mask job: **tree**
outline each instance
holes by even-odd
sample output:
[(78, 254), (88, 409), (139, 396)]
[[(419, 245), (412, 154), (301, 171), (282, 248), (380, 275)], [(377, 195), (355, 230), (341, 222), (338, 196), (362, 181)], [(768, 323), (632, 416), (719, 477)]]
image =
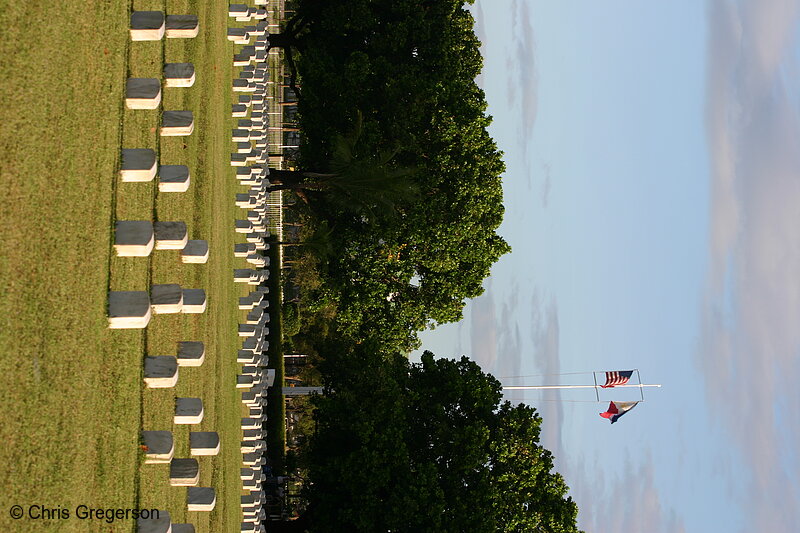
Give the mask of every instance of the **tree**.
[(493, 511), (502, 526), (502, 531), (518, 533), (538, 532), (569, 533), (576, 531), (577, 506), (571, 498), (566, 496), (568, 488), (561, 475), (551, 472), (553, 468), (553, 455), (539, 445), (541, 419), (532, 407), (521, 404), (514, 406), (506, 401), (498, 411), (490, 451), (490, 465), (496, 497), (493, 502)]
[[(337, 330), (356, 339), (363, 338), (374, 325), (364, 321), (365, 316), (392, 329), (387, 335), (399, 350), (417, 346), (416, 332), (432, 325), (460, 320), (465, 299), (480, 295), (492, 264), (511, 249), (497, 232), (503, 216), (501, 174), (505, 171), (500, 152), (486, 130), (489, 124), (484, 95), (474, 82), (482, 67), (478, 41), (473, 32), (474, 21), (461, 0), (422, 2), (415, 0), (334, 0), (324, 3), (304, 1), (297, 10), (304, 28), (294, 41), (301, 54), (298, 66), (304, 90), (299, 106), (303, 136), (301, 168), (319, 169), (317, 173), (282, 178), (288, 186), (331, 190), (337, 181), (328, 163), (336, 157), (339, 133), (360, 126), (359, 144), (352, 149), (355, 160), (367, 160), (391, 152), (395, 168), (414, 168), (413, 179), (419, 194), (415, 197), (392, 196), (391, 210), (374, 201), (372, 213), (356, 212), (340, 202), (348, 195), (309, 194), (316, 216), (336, 227), (339, 245), (327, 271), (327, 281), (338, 298)], [(378, 189), (393, 182), (385, 179)], [(352, 194), (351, 199), (370, 195)]]
[(459, 360), (437, 359), (427, 351), (419, 364), (411, 364), (399, 354), (384, 354), (376, 341), (367, 341), (359, 345), (330, 344), (322, 368), (328, 393), (316, 399), (318, 432), (312, 437), (310, 451), (309, 530), (313, 532), (345, 531), (454, 532), (538, 531), (552, 533), (576, 533), (577, 508), (567, 494), (563, 478), (552, 470), (552, 454), (539, 445), (540, 419), (533, 408), (500, 403), (501, 389), (499, 382), (466, 357)]
[(308, 203), (308, 191), (322, 191), (329, 203), (348, 213), (353, 213), (374, 219), (387, 215), (394, 215), (397, 204), (415, 201), (418, 197), (418, 187), (412, 178), (413, 169), (393, 167), (392, 161), (398, 149), (358, 156), (356, 150), (362, 131), (361, 113), (356, 111), (356, 120), (348, 134), (338, 134), (334, 140), (334, 149), (324, 171), (311, 171), (270, 169), (269, 176), (270, 184), (268, 191), (289, 190), (304, 193), (302, 197)]

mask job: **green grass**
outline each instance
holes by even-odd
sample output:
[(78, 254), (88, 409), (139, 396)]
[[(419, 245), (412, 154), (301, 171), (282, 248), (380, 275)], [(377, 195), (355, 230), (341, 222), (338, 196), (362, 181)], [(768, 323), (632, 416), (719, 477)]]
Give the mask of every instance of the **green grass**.
[[(11, 504), (74, 507), (79, 504), (134, 507), (138, 466), (137, 445), (140, 422), (140, 362), (144, 344), (142, 332), (110, 332), (105, 325), (114, 184), (119, 151), (122, 95), (127, 61), (127, 6), (116, 2), (102, 3), (89, 10), (77, 3), (58, 7), (58, 16), (30, 16), (53, 8), (50, 3), (7, 4), (0, 11), (0, 102), (0, 225), (0, 374), (4, 382), (0, 388), (0, 465), (0, 531), (88, 531), (87, 525), (75, 520), (43, 523), (10, 520), (8, 510)], [(37, 35), (47, 37), (32, 39), (33, 25)]]
[[(227, 4), (184, 0), (154, 1), (136, 0), (130, 4), (114, 2), (60, 4), (53, 16), (30, 16), (53, 6), (42, 2), (6, 5), (0, 12), (0, 124), (0, 225), (0, 373), (5, 381), (0, 389), (0, 465), (0, 531), (135, 531), (135, 522), (82, 521), (75, 518), (57, 521), (10, 520), (7, 510), (12, 504), (73, 508), (80, 504), (105, 508), (155, 507), (169, 510), (175, 522), (191, 521), (199, 532), (231, 530), (239, 521), (239, 418), (245, 415), (235, 387), (238, 312), (235, 300), (251, 287), (233, 285), (231, 269), (244, 266), (232, 256), (232, 244), (241, 238), (233, 232), (233, 220), (242, 214), (232, 201), (238, 189), (230, 165), (231, 44), (226, 41)], [(190, 429), (219, 431), (223, 449), (218, 457), (200, 457), (201, 485), (217, 489), (217, 507), (212, 513), (187, 513), (184, 488), (169, 487), (167, 465), (142, 465), (138, 444), (140, 429), (173, 429), (178, 457), (188, 456), (188, 427), (171, 425), (174, 396), (194, 396), (204, 399), (205, 421)], [(146, 290), (151, 283), (178, 283), (187, 288), (205, 288), (210, 305), (204, 315), (156, 315), (146, 330), (108, 330), (106, 318), (107, 290)], [(150, 258), (116, 258), (112, 250), (114, 220), (181, 220), (188, 223), (190, 238), (208, 239), (212, 253), (207, 265), (182, 265), (177, 251), (155, 251)], [(189, 137), (158, 138), (159, 111), (123, 109), (124, 86), (126, 77), (160, 77), (163, 61), (195, 63), (197, 81), (192, 88), (164, 88), (163, 109), (191, 109), (195, 115), (195, 132)], [(121, 183), (117, 177), (120, 147), (158, 149), (161, 164), (188, 164), (192, 185), (187, 193), (157, 193), (157, 183)], [(130, 43), (128, 33), (129, 9), (199, 14), (201, 33), (196, 39)], [(182, 368), (176, 389), (147, 390), (142, 386), (142, 360), (145, 355), (173, 355), (179, 340), (205, 341), (207, 360), (201, 368)], [(271, 303), (271, 316), (277, 318), (279, 301)]]

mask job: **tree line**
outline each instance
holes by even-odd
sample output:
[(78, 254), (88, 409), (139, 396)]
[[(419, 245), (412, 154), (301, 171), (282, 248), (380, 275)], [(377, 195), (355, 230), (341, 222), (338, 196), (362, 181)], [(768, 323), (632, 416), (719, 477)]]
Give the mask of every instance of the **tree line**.
[(492, 265), (511, 248), (496, 231), (502, 221), (502, 154), (486, 130), (490, 123), (484, 94), (474, 81), (483, 66), (472, 17), (462, 0), (299, 0), (281, 33), (270, 36), (270, 46), (282, 48), (293, 72), (291, 84), (296, 89), (302, 137), (298, 169), (270, 172), (271, 189), (291, 191), (299, 199), (295, 209), (303, 224), (296, 278), (302, 293), (292, 301), (293, 338), (288, 340), (314, 357), (327, 393), (314, 398), (316, 428), (302, 454), (309, 508), (297, 522), (282, 526), (297, 531), (464, 531), (575, 532), (577, 509), (561, 476), (553, 471), (553, 456), (539, 444), (540, 418), (532, 407), (501, 402), (501, 384), (469, 360), (437, 359), (428, 351), (417, 365), (409, 362), (405, 354), (419, 346), (418, 331), (461, 318), (466, 299), (479, 296)]

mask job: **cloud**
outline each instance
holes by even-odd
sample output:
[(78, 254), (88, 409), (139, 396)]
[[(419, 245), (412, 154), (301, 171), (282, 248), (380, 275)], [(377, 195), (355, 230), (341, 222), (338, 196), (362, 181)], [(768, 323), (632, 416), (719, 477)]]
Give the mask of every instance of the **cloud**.
[(535, 59), (535, 42), (531, 16), (528, 2), (513, 0), (510, 10), (512, 14), (511, 39), (511, 49), (506, 59), (506, 68), (508, 73), (507, 92), (507, 100), (509, 105), (520, 112), (523, 133), (529, 133), (532, 129), (536, 119), (538, 110), (538, 100), (537, 96), (538, 76)]
[[(685, 526), (673, 510), (666, 509), (662, 504), (652, 458), (648, 455), (640, 465), (632, 465), (629, 455), (625, 457), (624, 466), (621, 470), (623, 474), (613, 479), (606, 480), (602, 469), (597, 465), (587, 465), (582, 458), (572, 470), (574, 480), (571, 485), (571, 493), (580, 507), (579, 518), (579, 528), (590, 533), (685, 533)], [(608, 487), (606, 492), (598, 493), (598, 487)], [(627, 499), (629, 503), (622, 503)]]
[(546, 208), (548, 206), (550, 193), (551, 189), (551, 167), (549, 163), (543, 163), (542, 167), (544, 179), (541, 188), (540, 199), (542, 208)]
[(796, 360), (800, 349), (800, 120), (796, 96), (798, 80), (794, 53), (800, 20), (800, 1), (767, 2), (752, 0), (736, 4), (721, 0), (709, 1), (709, 20), (706, 124), (711, 163), (711, 208), (709, 226), (709, 266), (703, 305), (701, 338), (698, 363), (705, 374), (710, 408), (734, 438), (745, 460), (742, 467), (752, 482), (742, 505), (750, 511), (750, 523), (742, 530), (795, 531), (800, 514), (796, 509), (800, 431), (800, 393), (795, 383), (799, 377)]
[(480, 365), (485, 372), (490, 372), (494, 366), (497, 359), (497, 326), (495, 305), (490, 277), (486, 281), (486, 289), (484, 293), (470, 302), (470, 333), (471, 353), (469, 357)]
[[(487, 34), (485, 24), (485, 17), (480, 0), (469, 7), (475, 21), (474, 31), (476, 36), (481, 43), (480, 50), (481, 57), (486, 57), (487, 47), (486, 48), (487, 38)], [(482, 70), (481, 73), (477, 76), (475, 81), (478, 86), (482, 88), (484, 87), (484, 75)]]
[[(543, 384), (552, 382), (560, 372), (559, 351), (559, 326), (557, 304), (553, 299), (544, 302), (538, 292), (534, 291), (528, 303), (531, 315), (524, 322), (528, 328), (528, 338), (524, 343), (517, 334), (513, 344), (519, 352), (519, 345), (532, 345), (530, 352), (536, 372), (542, 376), (501, 380), (508, 385)], [(536, 407), (543, 419), (542, 430), (542, 445), (552, 451), (557, 459), (565, 456), (562, 442), (561, 431), (564, 414), (560, 391), (548, 391), (545, 398), (540, 391), (505, 391), (505, 397), (515, 403), (522, 401)], [(518, 315), (516, 299), (519, 291), (514, 291), (512, 297), (513, 305), (510, 309), (514, 309), (512, 320)], [(516, 372), (497, 374), (503, 376), (519, 376), (519, 365)]]

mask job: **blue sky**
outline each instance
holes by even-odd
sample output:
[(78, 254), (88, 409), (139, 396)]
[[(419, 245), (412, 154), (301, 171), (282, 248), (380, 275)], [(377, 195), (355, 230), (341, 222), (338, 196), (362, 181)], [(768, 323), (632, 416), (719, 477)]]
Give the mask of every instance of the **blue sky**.
[[(646, 382), (664, 383), (662, 389), (646, 392), (646, 401), (612, 427), (597, 415), (607, 404), (592, 403), (594, 393), (507, 393), (537, 407), (544, 417), (543, 443), (552, 450), (580, 508), (579, 525), (590, 533), (796, 531), (800, 518), (798, 499), (800, 424), (800, 266), (800, 1), (622, 1), (478, 0), (473, 7), (486, 64), (481, 79), (494, 120), (491, 132), (506, 156), (505, 219), (501, 232), (515, 250), (495, 265), (483, 296), (468, 303), (464, 320), (423, 335), (424, 347), (443, 357), (467, 354), (498, 377), (639, 368)], [(591, 375), (526, 378), (525, 383), (591, 383)], [(603, 399), (629, 399), (618, 391), (606, 392)], [(508, 385), (524, 381), (505, 377)]]

